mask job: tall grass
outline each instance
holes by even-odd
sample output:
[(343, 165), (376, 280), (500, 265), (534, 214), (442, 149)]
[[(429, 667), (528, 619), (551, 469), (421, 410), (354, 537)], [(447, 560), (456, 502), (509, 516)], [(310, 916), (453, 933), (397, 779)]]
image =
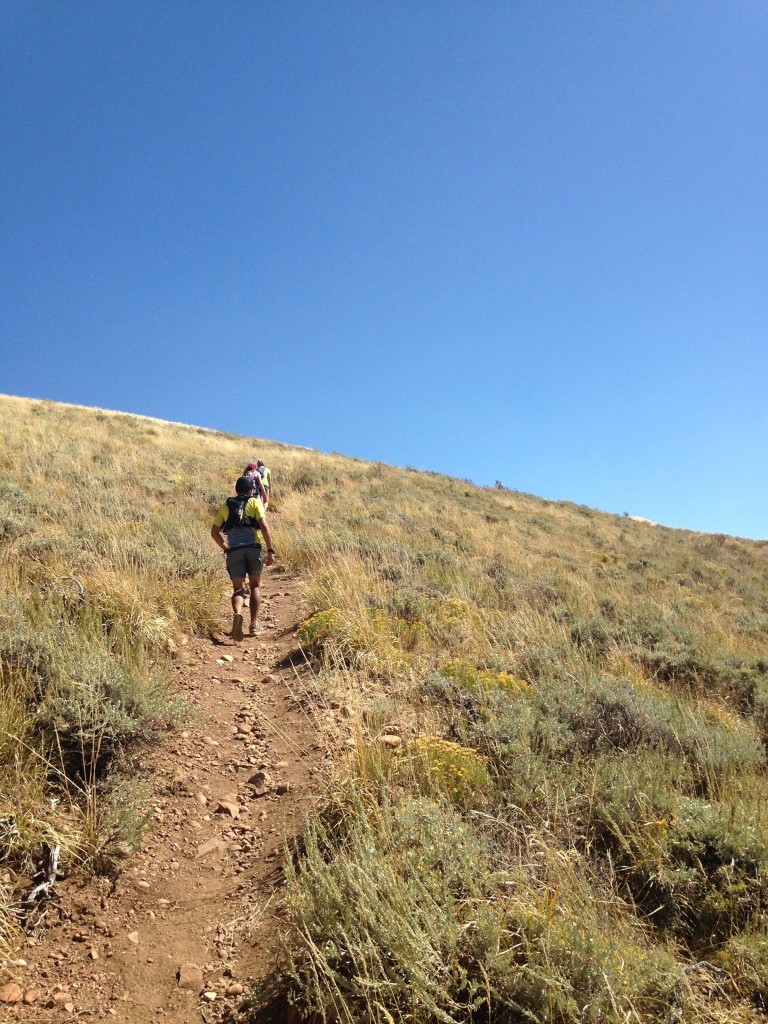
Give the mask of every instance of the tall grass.
[[(324, 809), (310, 818), (289, 862), (286, 895), (291, 999), (331, 1021), (752, 1021), (766, 1004), (766, 741), (768, 737), (768, 544), (656, 527), (574, 505), (417, 472), (134, 417), (5, 398), (1, 404), (0, 572), (9, 600), (2, 606), (4, 777), (24, 794), (17, 808), (1, 795), (18, 831), (2, 850), (14, 871), (54, 834), (64, 836), (77, 863), (97, 865), (99, 848), (120, 848), (142, 825), (125, 819), (117, 792), (93, 814), (94, 782), (171, 724), (177, 713), (167, 681), (165, 645), (176, 632), (209, 631), (226, 584), (218, 553), (206, 538), (211, 513), (249, 457), (259, 454), (275, 469), (272, 525), (281, 564), (302, 571), (311, 615), (297, 639), (315, 667), (312, 697), (344, 709), (334, 773)], [(51, 790), (69, 795), (48, 812)], [(71, 575), (84, 585), (85, 602), (72, 590)], [(95, 713), (108, 694), (109, 721)]]
[[(3, 397), (0, 401), (0, 702), (0, 863), (7, 881), (0, 893), (0, 952), (9, 948), (22, 920), (9, 912), (23, 900), (23, 879), (42, 876), (49, 850), (59, 845), (64, 870), (117, 871), (140, 843), (144, 824), (140, 785), (129, 785), (126, 770), (138, 754), (187, 714), (171, 683), (169, 652), (180, 633), (208, 633), (217, 626), (220, 598), (227, 590), (221, 559), (206, 533), (215, 506), (225, 497), (256, 442), (124, 415)], [(270, 458), (270, 448), (261, 445), (258, 452)]]

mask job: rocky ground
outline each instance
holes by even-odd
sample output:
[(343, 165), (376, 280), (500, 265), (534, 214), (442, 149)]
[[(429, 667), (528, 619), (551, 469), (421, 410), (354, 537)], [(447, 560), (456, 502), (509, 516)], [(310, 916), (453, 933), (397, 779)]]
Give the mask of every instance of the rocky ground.
[[(0, 975), (0, 1019), (23, 1022), (104, 1019), (136, 1024), (159, 1020), (175, 1024), (235, 1018), (252, 988), (264, 986), (273, 971), (281, 924), (279, 913), (283, 845), (320, 791), (319, 773), (327, 753), (303, 685), (311, 670), (295, 658), (295, 627), (303, 620), (297, 581), (276, 568), (263, 576), (262, 632), (235, 645), (228, 636), (231, 614), (223, 603), (219, 639), (180, 638), (173, 653), (180, 693), (201, 712), (192, 723), (149, 754), (145, 773), (152, 788), (152, 823), (141, 852), (119, 876), (82, 880), (74, 876), (57, 881), (44, 917), (21, 951), (20, 958)], [(249, 1021), (285, 1020), (286, 1010), (259, 996)]]

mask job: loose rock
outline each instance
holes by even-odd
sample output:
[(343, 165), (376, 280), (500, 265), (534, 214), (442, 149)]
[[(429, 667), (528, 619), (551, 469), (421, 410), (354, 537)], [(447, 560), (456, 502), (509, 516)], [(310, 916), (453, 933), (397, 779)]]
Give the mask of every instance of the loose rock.
[(178, 987), (199, 994), (203, 987), (203, 974), (201, 968), (194, 964), (188, 963), (180, 965), (178, 972)]
[(402, 744), (402, 738), (397, 735), (384, 735), (379, 737), (378, 743), (385, 748), (392, 749), (399, 748)]
[(13, 983), (9, 983), (0, 988), (0, 1003), (11, 1004), (18, 1003), (22, 998), (22, 990), (18, 984)]
[(269, 775), (263, 771), (257, 771), (247, 779), (247, 784), (253, 788), (254, 795), (258, 797), (266, 795), (269, 791), (270, 779)]
[(220, 844), (220, 841), (218, 837), (214, 837), (199, 845), (197, 849), (197, 858), (203, 857), (219, 848)]
[(228, 800), (220, 800), (216, 808), (215, 813), (231, 816), (233, 818), (237, 818), (240, 813), (240, 807), (237, 802)]

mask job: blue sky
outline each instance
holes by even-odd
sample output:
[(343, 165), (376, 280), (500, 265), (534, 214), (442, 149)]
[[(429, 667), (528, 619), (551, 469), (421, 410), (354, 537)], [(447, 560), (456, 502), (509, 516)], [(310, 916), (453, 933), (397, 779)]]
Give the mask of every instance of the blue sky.
[(140, 413), (430, 470), (689, 528), (766, 538), (768, 419), (765, 394), (768, 371), (768, 4), (760, 2), (455, 2), (451, 0), (384, 2), (56, 2), (48, 0), (0, 6), (0, 392)]

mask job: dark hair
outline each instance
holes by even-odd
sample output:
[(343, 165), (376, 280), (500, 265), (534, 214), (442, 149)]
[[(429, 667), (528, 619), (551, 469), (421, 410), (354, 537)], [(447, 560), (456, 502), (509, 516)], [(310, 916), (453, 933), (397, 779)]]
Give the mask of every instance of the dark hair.
[(246, 494), (252, 492), (255, 486), (253, 478), (248, 476), (242, 476), (236, 481), (235, 488), (237, 494)]

